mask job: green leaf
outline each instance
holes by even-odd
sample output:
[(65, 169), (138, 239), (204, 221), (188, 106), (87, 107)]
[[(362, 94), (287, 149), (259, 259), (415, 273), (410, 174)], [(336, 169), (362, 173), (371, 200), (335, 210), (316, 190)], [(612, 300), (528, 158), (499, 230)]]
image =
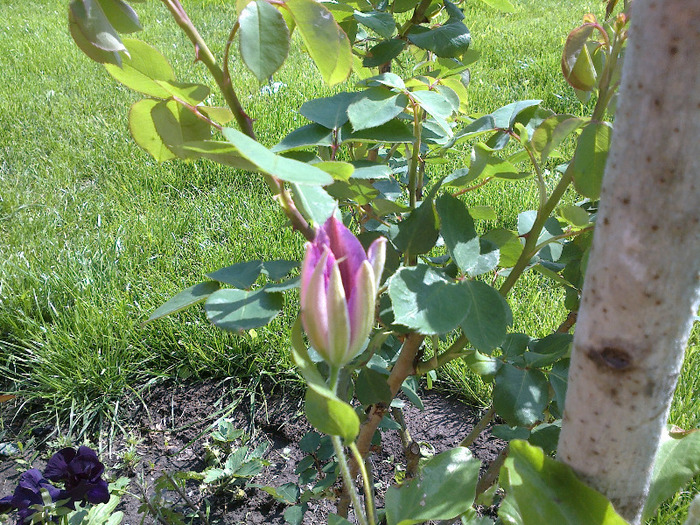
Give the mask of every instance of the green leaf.
[(358, 93), (340, 92), (333, 96), (310, 100), (304, 103), (298, 111), (309, 120), (329, 129), (338, 129), (344, 125), (348, 120), (348, 107), (357, 97)]
[(584, 227), (590, 223), (590, 217), (589, 212), (579, 206), (569, 205), (564, 205), (559, 208), (559, 215), (570, 224), (576, 227)]
[(298, 267), (298, 263), (294, 261), (280, 260), (268, 261), (255, 260), (251, 261), (238, 263), (215, 271), (207, 274), (209, 278), (238, 288), (245, 289), (249, 288), (257, 279), (261, 273), (267, 275), (271, 280), (276, 281), (286, 277), (294, 268)]
[(352, 60), (351, 47), (346, 35), (338, 25), (329, 11), (323, 6), (313, 0), (286, 0), (284, 5), (290, 12), (306, 47), (324, 79), (330, 86), (343, 81), (348, 77), (352, 69)]
[(472, 456), (468, 449), (461, 446), (436, 455), (423, 464), (417, 479), (406, 482), (400, 487), (391, 487), (387, 490), (385, 501), (387, 525), (411, 525), (430, 520), (451, 520), (468, 510), (473, 503), (480, 465), (480, 461)]
[(475, 373), (482, 377), (483, 381), (490, 382), (498, 371), (502, 363), (499, 359), (483, 354), (472, 348), (462, 359), (467, 366)]
[(205, 158), (220, 164), (250, 171), (255, 171), (257, 167), (241, 156), (236, 148), (228, 142), (208, 140), (202, 141), (192, 141), (184, 142), (176, 149), (182, 158), (193, 159)]
[[(120, 53), (116, 51), (107, 51), (98, 47), (87, 38), (84, 32), (84, 20), (78, 20), (73, 9), (73, 3), (69, 11), (69, 29), (72, 37), (78, 47), (92, 60), (103, 64), (107, 63), (114, 64), (118, 66), (122, 65), (122, 59)], [(76, 0), (74, 4), (79, 5), (79, 15), (82, 8), (81, 0)]]
[(402, 91), (406, 89), (405, 83), (403, 81), (398, 75), (390, 72), (386, 72), (366, 79), (360, 84), (372, 87), (382, 85)]
[[(419, 47), (434, 52), (438, 57), (449, 58), (459, 57), (468, 50), (471, 40), (470, 33), (467, 27), (461, 21), (453, 21), (444, 25), (428, 30), (419, 26), (414, 26), (414, 32), (409, 33), (407, 37), (410, 42)], [(422, 31), (415, 29), (421, 27)]]
[(503, 12), (507, 12), (510, 13), (515, 12), (515, 8), (512, 3), (508, 0), (483, 0), (481, 1), (493, 8)]
[(147, 322), (149, 322), (183, 310), (191, 306), (204, 301), (213, 293), (220, 288), (219, 282), (210, 281), (192, 286), (180, 292), (158, 308), (150, 315)]
[(388, 12), (374, 11), (364, 13), (359, 11), (354, 11), (354, 18), (361, 24), (371, 29), (381, 36), (387, 39), (390, 39), (396, 31), (396, 23), (391, 13)]
[(151, 113), (154, 108), (162, 102), (152, 99), (143, 99), (132, 105), (129, 112), (129, 128), (132, 136), (137, 144), (154, 157), (157, 161), (163, 162), (177, 157), (167, 146), (158, 132)]
[(411, 97), (431, 116), (442, 130), (451, 137), (452, 129), (445, 119), (449, 117), (454, 110), (452, 103), (444, 96), (436, 91), (431, 91), (426, 90), (422, 91), (415, 91), (411, 93)]
[(512, 314), (506, 301), (494, 288), (480, 281), (464, 281), (467, 296), (470, 302), (470, 307), (466, 316), (460, 325), (472, 345), (480, 351), (488, 353), (502, 343), (506, 335), (507, 328), (512, 322)]
[(545, 453), (550, 454), (554, 453), (557, 447), (561, 429), (562, 420), (558, 420), (552, 423), (546, 423), (538, 425), (534, 428), (527, 439), (529, 443), (542, 449)]
[(261, 327), (269, 323), (281, 310), (283, 306), (283, 295), (279, 293), (268, 293), (264, 290), (248, 291), (236, 289), (222, 289), (210, 295), (205, 304), (205, 311), (211, 323), (224, 330), (235, 332)]
[(261, 83), (266, 81), (271, 75), (281, 67), (289, 52), (289, 31), (282, 15), (276, 8), (263, 0), (258, 0), (248, 4), (240, 14), (238, 21), (240, 25), (239, 34), (239, 41), (241, 57), (245, 64)]
[(259, 143), (239, 131), (232, 128), (223, 128), (223, 136), (237, 148), (241, 155), (255, 165), (260, 171), (291, 183), (315, 185), (326, 185), (333, 182), (332, 177), (323, 171), (305, 163), (277, 155), (269, 150)]
[(644, 520), (651, 518), (660, 504), (679, 490), (694, 477), (700, 474), (700, 430), (684, 431), (670, 428), (662, 436), (659, 448), (655, 459), (649, 493), (643, 512)]
[(335, 514), (331, 514), (328, 518), (328, 525), (352, 525), (351, 522)]
[(490, 147), (483, 143), (477, 143), (472, 149), (468, 174), (466, 180), (473, 180), (479, 177), (485, 178), (489, 177), (512, 178), (520, 178), (520, 171), (511, 163), (498, 157)]
[(389, 62), (395, 58), (404, 50), (405, 43), (402, 39), (392, 39), (390, 40), (383, 41), (371, 48), (363, 59), (363, 66), (368, 68), (371, 67), (377, 67)]
[(426, 335), (441, 334), (446, 333), (456, 328), (462, 322), (472, 306), (469, 295), (465, 292), (466, 282), (455, 283), (449, 281), (438, 271), (424, 264), (420, 264), (414, 267), (403, 267), (394, 274), (389, 282), (389, 295), (391, 299), (396, 323), (400, 324)]
[(482, 236), (482, 239), (489, 241), (499, 248), (499, 258), (498, 265), (505, 268), (513, 267), (517, 262), (523, 250), (523, 247), (517, 234), (511, 231), (503, 229), (493, 229)]
[(98, 49), (103, 51), (112, 52), (118, 52), (126, 50), (116, 30), (111, 23), (104, 12), (100, 4), (97, 0), (74, 0), (70, 5), (70, 12), (72, 16), (72, 21), (85, 40)]
[(283, 515), (285, 522), (291, 525), (301, 525), (303, 521), (303, 517), (305, 512), (304, 505), (294, 505), (289, 507), (284, 511)]
[(379, 191), (373, 187), (369, 181), (365, 180), (352, 180), (348, 181), (337, 181), (333, 184), (327, 187), (327, 191), (331, 196), (339, 201), (344, 200), (348, 200), (353, 201), (360, 205), (364, 205), (370, 203), (379, 195)]
[(155, 98), (166, 99), (171, 98), (171, 92), (156, 81), (176, 81), (173, 70), (166, 58), (153, 47), (143, 41), (132, 39), (125, 39), (124, 44), (130, 56), (122, 58), (122, 68), (109, 64), (105, 64), (106, 70), (115, 80), (136, 91)]
[(504, 129), (512, 129), (515, 122), (519, 114), (526, 109), (540, 104), (542, 100), (525, 100), (508, 104), (491, 113), (490, 117), (493, 119), (493, 124), (495, 128)]
[(495, 384), (493, 394), (493, 403), (497, 413), (511, 426), (529, 426), (543, 418), (543, 410), (547, 406), (549, 391), (549, 384), (543, 373), (535, 369), (528, 370), (517, 368), (507, 362), (499, 370), (495, 377)]
[(293, 194), (293, 199), (297, 207), (307, 219), (317, 226), (323, 225), (327, 219), (331, 217), (338, 208), (338, 203), (322, 188), (318, 186), (305, 186), (292, 184)]
[(142, 29), (138, 16), (134, 10), (125, 2), (121, 0), (97, 0), (110, 23), (118, 33), (130, 33), (138, 31)]
[(393, 119), (386, 123), (376, 127), (354, 131), (354, 132), (344, 127), (342, 131), (342, 142), (353, 141), (390, 143), (412, 143), (415, 139), (411, 130), (405, 123), (397, 119)]
[(321, 432), (335, 436), (340, 436), (346, 444), (353, 442), (359, 432), (359, 419), (353, 407), (336, 397), (327, 387), (310, 383), (306, 393), (305, 404), (305, 412), (309, 423)]
[(509, 453), (499, 476), (500, 482), (507, 494), (499, 509), (499, 518), (507, 524), (532, 525), (552, 524), (563, 525), (626, 525), (626, 521), (616, 513), (611, 503), (601, 494), (579, 481), (571, 468), (546, 456), (542, 450), (532, 446), (525, 441), (515, 440), (510, 443)]
[(278, 153), (289, 151), (295, 149), (311, 146), (331, 146), (333, 142), (333, 135), (331, 130), (321, 125), (313, 123), (302, 127), (295, 130), (290, 133), (276, 145), (271, 148), (271, 151)]
[(604, 172), (612, 137), (612, 129), (609, 124), (602, 122), (590, 122), (584, 127), (577, 144), (574, 156), (569, 167), (573, 172), (574, 185), (577, 191), (586, 197), (593, 199), (599, 198)]
[(406, 12), (414, 8), (419, 4), (420, 0), (394, 0), (392, 5), (394, 13), (401, 13)]
[(363, 406), (379, 403), (384, 403), (388, 405), (391, 401), (393, 397), (391, 390), (387, 382), (387, 376), (369, 368), (362, 368), (355, 383), (355, 392), (358, 399)]
[(391, 240), (396, 247), (408, 257), (423, 254), (429, 252), (435, 244), (438, 238), (439, 234), (436, 215), (432, 198), (437, 189), (435, 187), (418, 208), (414, 209), (404, 220), (399, 223), (396, 233), (392, 236)]
[(211, 135), (210, 125), (198, 118), (186, 108), (172, 100), (157, 102), (149, 112), (156, 131), (166, 146), (179, 157), (186, 156), (180, 147), (185, 143), (195, 141), (203, 141), (209, 139)]
[(446, 193), (440, 196), (436, 201), (436, 207), (441, 223), (440, 231), (452, 259), (463, 272), (469, 272), (476, 264), (480, 255), (480, 245), (479, 238), (476, 232), (473, 221), (466, 206), (461, 200)]
[(527, 367), (536, 368), (541, 368), (551, 365), (563, 357), (569, 352), (573, 336), (569, 334), (555, 332), (539, 340), (532, 341), (529, 346), (529, 351), (523, 354), (525, 361)]
[(535, 130), (532, 135), (530, 142), (536, 152), (540, 153), (542, 161), (546, 159), (552, 151), (559, 147), (569, 134), (580, 128), (585, 123), (585, 119), (569, 116), (571, 115), (554, 115), (543, 121)]
[(359, 93), (347, 109), (347, 114), (352, 125), (355, 131), (376, 127), (386, 123), (404, 111), (408, 103), (408, 98), (404, 93), (397, 94), (383, 87), (373, 87)]
[(557, 361), (552, 367), (549, 373), (549, 380), (554, 392), (554, 399), (560, 412), (563, 412), (564, 408), (568, 381), (568, 374), (570, 361), (568, 358)]

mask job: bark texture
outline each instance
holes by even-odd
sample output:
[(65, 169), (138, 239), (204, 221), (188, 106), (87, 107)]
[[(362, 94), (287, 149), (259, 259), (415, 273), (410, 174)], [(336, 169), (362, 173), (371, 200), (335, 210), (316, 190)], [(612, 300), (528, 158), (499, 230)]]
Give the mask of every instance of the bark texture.
[(666, 420), (699, 297), (700, 263), (700, 55), (700, 2), (683, 0), (636, 0), (632, 3), (630, 38), (624, 65), (613, 138), (601, 195), (601, 205), (577, 323), (562, 430), (557, 457), (574, 468), (582, 479), (609, 497), (620, 514), (632, 523), (639, 523), (655, 455)]

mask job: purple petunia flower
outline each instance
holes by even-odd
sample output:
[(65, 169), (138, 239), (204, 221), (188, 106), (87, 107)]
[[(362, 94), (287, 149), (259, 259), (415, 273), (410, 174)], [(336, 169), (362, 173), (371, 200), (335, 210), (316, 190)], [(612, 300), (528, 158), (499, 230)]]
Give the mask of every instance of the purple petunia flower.
[(46, 480), (38, 469), (30, 469), (22, 474), (13, 495), (0, 499), (0, 512), (6, 511), (14, 508), (18, 511), (17, 516), (17, 525), (23, 525), (27, 519), (31, 517), (36, 511), (30, 507), (34, 505), (43, 505), (43, 499), (41, 493), (41, 489), (46, 489), (54, 502), (60, 499), (61, 491)]
[(104, 471), (104, 467), (93, 450), (82, 445), (77, 451), (72, 448), (65, 448), (54, 454), (47, 464), (44, 475), (51, 481), (62, 481), (65, 485), (60, 495), (61, 499), (69, 499), (68, 506), (74, 509), (74, 503), (78, 501), (86, 501), (93, 504), (106, 503), (110, 499), (107, 482), (101, 478)]
[(373, 242), (366, 253), (358, 239), (339, 221), (331, 216), (318, 232), (314, 241), (306, 244), (306, 252), (301, 271), (301, 315), (302, 323), (312, 345), (329, 364), (338, 367), (345, 365), (359, 353), (374, 324), (374, 309), (375, 299), (385, 260), (386, 239), (381, 237)]

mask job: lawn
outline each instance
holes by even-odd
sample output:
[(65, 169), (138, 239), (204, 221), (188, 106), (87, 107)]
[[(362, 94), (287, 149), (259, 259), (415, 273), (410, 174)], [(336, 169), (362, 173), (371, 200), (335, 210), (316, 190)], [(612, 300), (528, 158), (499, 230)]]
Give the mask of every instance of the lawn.
[[(114, 413), (113, 402), (130, 390), (155, 381), (234, 377), (247, 388), (258, 388), (263, 379), (292, 388), (299, 383), (287, 350), (287, 332), (298, 305), (292, 304), (268, 327), (236, 336), (212, 328), (199, 308), (144, 325), (151, 312), (177, 292), (202, 280), (206, 273), (234, 263), (254, 259), (301, 259), (302, 238), (281, 227), (283, 217), (259, 176), (204, 162), (158, 164), (132, 142), (127, 129), (126, 110), (138, 97), (112, 80), (100, 66), (87, 59), (72, 42), (67, 29), (66, 5), (44, 0), (5, 0), (0, 6), (0, 362), (0, 389), (18, 393), (28, 402), (38, 402), (37, 419), (78, 413), (87, 422)], [(470, 111), (477, 116), (519, 99), (542, 99), (545, 107), (574, 114), (590, 114), (590, 107), (581, 104), (560, 75), (560, 53), (567, 34), (588, 11), (600, 15), (605, 7), (599, 0), (520, 0), (516, 14), (500, 14), (475, 0), (469, 0), (464, 9), (473, 44), (482, 56), (471, 68)], [(295, 45), (287, 63), (274, 77), (281, 87), (276, 93), (266, 93), (235, 58), (235, 87), (247, 112), (254, 118), (259, 141), (271, 146), (305, 120), (297, 111), (303, 101), (353, 87), (351, 82), (332, 91), (324, 86), (307, 56)], [(528, 276), (510, 298), (517, 330), (542, 337), (562, 322), (562, 293), (540, 277)], [(157, 46), (174, 65), (179, 78), (211, 84), (202, 65), (193, 64), (189, 45), (158, 1), (136, 5), (146, 30), (136, 36)], [(533, 206), (537, 195), (530, 181), (490, 185), (472, 197), (473, 203), (493, 206), (499, 217), (499, 226), (513, 227), (518, 212)], [(671, 413), (671, 422), (687, 429), (699, 426), (700, 405), (697, 398), (700, 340), (696, 328)], [(235, 16), (234, 1), (192, 0), (186, 8), (218, 57)], [(489, 389), (457, 364), (441, 372), (441, 386), (483, 405)], [(673, 523), (673, 508), (656, 523)]]

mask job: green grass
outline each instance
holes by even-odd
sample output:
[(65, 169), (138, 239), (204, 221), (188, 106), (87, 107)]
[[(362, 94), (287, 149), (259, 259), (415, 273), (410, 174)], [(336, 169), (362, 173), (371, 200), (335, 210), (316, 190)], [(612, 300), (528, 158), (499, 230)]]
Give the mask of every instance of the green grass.
[[(75, 406), (89, 417), (109, 410), (110, 402), (149, 380), (237, 376), (242, 382), (266, 376), (275, 381), (296, 378), (287, 350), (287, 330), (297, 305), (293, 304), (270, 327), (237, 337), (212, 328), (199, 308), (147, 325), (142, 324), (154, 309), (180, 290), (202, 280), (205, 273), (233, 263), (258, 258), (301, 259), (302, 239), (280, 226), (285, 220), (259, 177), (204, 162), (157, 164), (129, 139), (125, 112), (138, 97), (119, 85), (80, 52), (68, 35), (65, 5), (45, 0), (6, 0), (0, 4), (0, 190), (0, 378), (0, 388), (19, 392), (27, 400), (40, 402), (37, 419), (54, 413), (64, 415)], [(604, 7), (600, 0), (521, 0), (515, 14), (500, 14), (472, 0), (465, 7), (466, 21), (481, 59), (471, 67), (470, 107), (473, 114), (486, 113), (515, 100), (537, 98), (554, 111), (585, 115), (592, 110), (578, 101), (560, 75), (560, 52), (567, 34), (589, 10), (600, 16)], [(262, 143), (270, 145), (305, 121), (296, 111), (305, 100), (331, 93), (298, 45), (275, 79), (287, 85), (275, 95), (261, 95), (257, 81), (235, 61), (234, 85)], [(564, 318), (561, 292), (539, 276), (527, 276), (509, 298), (518, 330), (536, 337), (550, 333)], [(155, 45), (169, 58), (181, 80), (211, 84), (202, 65), (192, 63), (191, 47), (158, 2), (136, 4), (146, 31), (135, 36)], [(469, 203), (491, 205), (499, 216), (499, 226), (514, 227), (518, 211), (535, 208), (536, 194), (532, 181), (494, 183), (468, 197)], [(671, 413), (671, 421), (686, 428), (697, 427), (700, 407), (697, 397), (700, 354), (695, 330)], [(219, 57), (234, 17), (233, 2), (194, 0), (186, 4), (191, 17)], [(457, 363), (442, 372), (450, 388), (484, 403), (489, 389)], [(688, 503), (683, 495), (655, 523), (681, 523), (672, 515)], [(445, 170), (464, 165), (464, 159), (454, 155)]]

